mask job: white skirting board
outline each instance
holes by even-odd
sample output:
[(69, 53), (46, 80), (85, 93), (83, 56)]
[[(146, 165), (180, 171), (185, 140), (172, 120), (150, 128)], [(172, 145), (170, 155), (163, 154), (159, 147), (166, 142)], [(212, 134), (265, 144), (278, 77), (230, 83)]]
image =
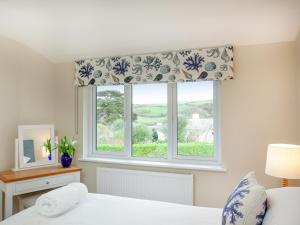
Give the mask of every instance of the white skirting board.
[(97, 170), (97, 193), (128, 197), (143, 199), (162, 201), (189, 205), (193, 205), (193, 174), (184, 174), (166, 173), (131, 170), (107, 168), (99, 168)]

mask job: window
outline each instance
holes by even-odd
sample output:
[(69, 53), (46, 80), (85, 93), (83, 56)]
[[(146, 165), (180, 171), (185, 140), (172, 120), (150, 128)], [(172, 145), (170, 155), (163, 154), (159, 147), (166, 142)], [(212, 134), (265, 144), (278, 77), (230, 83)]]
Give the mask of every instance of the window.
[(177, 83), (177, 88), (177, 154), (181, 156), (192, 156), (213, 157), (214, 153), (214, 135), (213, 102), (213, 82), (199, 82), (197, 83)]
[(132, 156), (137, 157), (167, 158), (167, 147), (168, 139), (167, 135), (168, 131), (167, 122), (168, 115), (167, 94), (167, 84), (142, 84), (140, 85), (133, 85), (132, 90), (132, 121), (133, 125), (132, 130)]
[(124, 151), (124, 86), (98, 86), (96, 94), (96, 134), (97, 138), (96, 143), (96, 147), (97, 151), (107, 151), (120, 152)]
[(210, 163), (217, 163), (220, 161), (218, 143), (219, 136), (218, 123), (217, 95), (218, 85), (217, 81), (205, 81), (201, 82), (190, 82), (166, 84), (165, 83), (155, 84), (141, 84), (113, 86), (100, 86), (91, 89), (88, 98), (92, 98), (90, 110), (94, 119), (89, 120), (93, 128), (91, 132), (93, 138), (89, 138), (93, 144), (90, 145), (93, 150), (90, 154), (101, 157), (127, 159), (157, 161), (165, 161), (179, 163), (197, 163), (201, 162)]

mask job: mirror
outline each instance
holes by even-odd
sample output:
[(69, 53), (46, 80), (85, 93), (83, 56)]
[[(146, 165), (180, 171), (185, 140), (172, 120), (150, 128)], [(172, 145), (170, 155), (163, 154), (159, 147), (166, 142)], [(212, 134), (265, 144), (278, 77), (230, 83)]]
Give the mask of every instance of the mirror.
[[(57, 157), (56, 150), (54, 148), (55, 144), (54, 129), (54, 125), (22, 125), (18, 127), (18, 152), (19, 157), (18, 161), (20, 169), (24, 168), (42, 166), (49, 165), (57, 163)], [(52, 147), (51, 153), (45, 148), (44, 143), (46, 143), (50, 138)]]

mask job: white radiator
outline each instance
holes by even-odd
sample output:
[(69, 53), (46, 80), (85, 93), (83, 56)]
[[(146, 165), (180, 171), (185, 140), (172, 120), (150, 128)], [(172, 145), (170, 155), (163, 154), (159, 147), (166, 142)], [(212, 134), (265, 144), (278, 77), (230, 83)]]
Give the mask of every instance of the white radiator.
[(193, 205), (193, 175), (189, 174), (162, 173), (158, 172), (153, 172), (130, 170), (106, 168), (97, 168), (97, 193), (136, 198), (161, 201), (191, 205)]

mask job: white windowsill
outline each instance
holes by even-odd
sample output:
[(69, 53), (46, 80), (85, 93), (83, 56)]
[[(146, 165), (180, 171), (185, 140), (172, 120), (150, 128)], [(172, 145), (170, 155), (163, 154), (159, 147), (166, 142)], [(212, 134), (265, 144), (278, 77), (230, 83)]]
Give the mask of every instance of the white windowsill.
[(104, 163), (128, 165), (139, 166), (153, 167), (164, 168), (183, 169), (190, 170), (209, 171), (218, 172), (227, 172), (226, 168), (220, 165), (204, 165), (186, 164), (166, 162), (155, 162), (151, 161), (131, 160), (105, 158), (89, 157), (85, 157), (83, 158), (79, 158), (79, 161), (86, 162)]

